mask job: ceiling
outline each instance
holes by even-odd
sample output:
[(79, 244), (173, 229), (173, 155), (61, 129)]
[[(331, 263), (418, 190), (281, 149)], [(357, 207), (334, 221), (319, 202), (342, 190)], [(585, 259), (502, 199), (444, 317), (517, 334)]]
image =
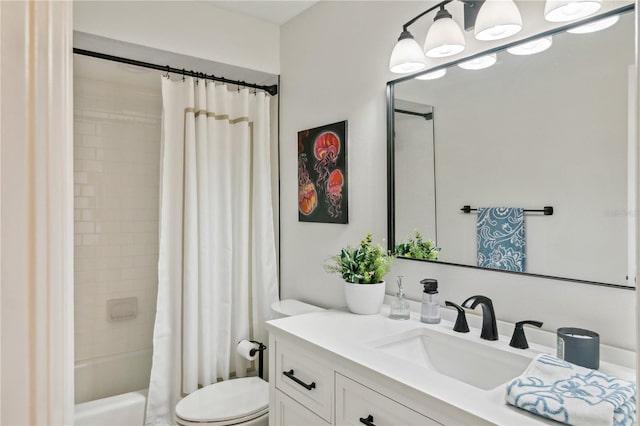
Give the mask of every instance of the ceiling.
[(275, 1), (267, 0), (258, 1), (232, 0), (209, 0), (208, 3), (214, 6), (237, 12), (241, 14), (247, 15), (273, 23), (278, 25), (282, 25), (302, 12), (317, 3), (319, 1), (297, 0), (279, 0)]

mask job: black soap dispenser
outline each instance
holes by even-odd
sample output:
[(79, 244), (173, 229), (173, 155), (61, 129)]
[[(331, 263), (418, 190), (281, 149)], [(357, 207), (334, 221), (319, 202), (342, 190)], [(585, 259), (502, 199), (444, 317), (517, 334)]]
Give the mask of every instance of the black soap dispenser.
[(420, 282), (424, 287), (422, 298), (421, 313), (421, 321), (425, 323), (434, 324), (440, 323), (441, 319), (438, 291), (438, 280), (428, 278), (420, 281)]

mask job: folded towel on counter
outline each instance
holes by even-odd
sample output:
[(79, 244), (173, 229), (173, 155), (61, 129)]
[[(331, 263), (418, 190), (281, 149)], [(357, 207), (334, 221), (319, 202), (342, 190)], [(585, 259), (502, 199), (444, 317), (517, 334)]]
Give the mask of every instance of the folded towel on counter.
[(522, 208), (502, 207), (492, 207), (490, 208), (478, 208), (477, 213), (477, 263), (479, 267), (512, 271), (525, 272), (526, 248), (524, 217), (524, 212)]
[(515, 379), (507, 386), (505, 400), (510, 404), (538, 415), (571, 425), (606, 425), (621, 426), (634, 425), (636, 421), (636, 394), (635, 383), (566, 362), (548, 354), (541, 354), (534, 359), (523, 375)]

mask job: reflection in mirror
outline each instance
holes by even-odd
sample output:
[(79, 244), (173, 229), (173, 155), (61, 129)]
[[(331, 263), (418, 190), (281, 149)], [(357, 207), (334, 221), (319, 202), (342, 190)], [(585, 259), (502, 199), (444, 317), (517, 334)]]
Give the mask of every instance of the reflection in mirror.
[[(627, 282), (627, 152), (629, 140), (629, 116), (630, 71), (634, 61), (634, 13), (624, 13), (617, 24), (605, 30), (587, 34), (560, 33), (553, 35), (553, 46), (536, 55), (518, 56), (500, 50), (495, 66), (479, 70), (469, 70), (454, 66), (448, 68), (445, 76), (435, 80), (408, 79), (393, 84), (394, 102), (393, 126), (395, 138), (390, 145), (394, 162), (390, 176), (393, 180), (395, 223), (390, 223), (390, 246), (406, 239), (417, 229), (425, 239), (433, 238), (442, 250), (438, 261), (473, 266), (477, 265), (477, 212), (463, 213), (460, 208), (510, 207), (533, 209), (554, 206), (554, 214), (524, 213), (526, 273), (625, 286), (634, 285)], [(432, 114), (429, 120), (420, 115), (403, 113), (398, 110)]]
[(395, 177), (396, 186), (405, 188), (420, 187), (420, 191), (398, 191), (396, 195), (396, 205), (412, 207), (405, 209), (396, 209), (396, 233), (398, 242), (406, 240), (418, 230), (425, 238), (437, 239), (436, 230), (436, 216), (428, 213), (435, 211), (434, 140), (433, 107), (403, 100), (397, 99), (395, 103), (394, 114), (395, 126), (395, 162), (403, 166), (396, 168)]

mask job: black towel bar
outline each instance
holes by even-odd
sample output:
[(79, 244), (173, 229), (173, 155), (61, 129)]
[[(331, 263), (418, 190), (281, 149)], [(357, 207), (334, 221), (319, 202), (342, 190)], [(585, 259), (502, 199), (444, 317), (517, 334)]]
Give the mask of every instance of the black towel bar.
[[(525, 209), (522, 211), (527, 212), (539, 212), (544, 214), (545, 215), (553, 215), (555, 209), (551, 206), (546, 206), (542, 209)], [(469, 213), (472, 211), (477, 211), (477, 209), (476, 208), (472, 208), (468, 205), (464, 205), (460, 210), (465, 213)]]

